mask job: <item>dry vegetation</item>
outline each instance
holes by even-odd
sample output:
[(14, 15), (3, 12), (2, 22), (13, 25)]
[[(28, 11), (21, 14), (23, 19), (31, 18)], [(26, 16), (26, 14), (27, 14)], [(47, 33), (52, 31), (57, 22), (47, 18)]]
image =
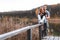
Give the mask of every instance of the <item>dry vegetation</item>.
[[(37, 23), (37, 19), (36, 18), (30, 19), (25, 17), (24, 18), (19, 18), (17, 15), (15, 18), (14, 16), (3, 16), (2, 18), (0, 18), (0, 34), (3, 34), (29, 25), (33, 25), (34, 23), (36, 24)], [(27, 40), (27, 32), (23, 32), (23, 33), (21, 33), (13, 37), (12, 37), (5, 40)], [(33, 40), (39, 40), (39, 34), (38, 33), (39, 31), (38, 31), (38, 28), (32, 29), (34, 31), (32, 33), (33, 36), (32, 37), (33, 37)], [(52, 21), (55, 22), (56, 20), (54, 21), (54, 19), (52, 19), (50, 20), (51, 23)], [(53, 20), (51, 21), (51, 20)]]
[[(10, 16), (2, 16), (4, 17), (0, 18), (0, 34), (3, 34), (17, 29), (24, 27), (28, 25), (32, 25), (32, 24), (33, 18), (31, 22), (31, 19), (25, 18), (19, 18), (18, 16), (14, 17)], [(24, 33), (21, 33), (13, 37), (6, 39), (7, 40), (27, 40), (27, 32), (22, 32)], [(38, 28), (34, 28), (36, 29), (31, 29), (33, 30), (32, 34), (33, 36), (33, 40), (38, 40), (39, 38), (38, 32)]]

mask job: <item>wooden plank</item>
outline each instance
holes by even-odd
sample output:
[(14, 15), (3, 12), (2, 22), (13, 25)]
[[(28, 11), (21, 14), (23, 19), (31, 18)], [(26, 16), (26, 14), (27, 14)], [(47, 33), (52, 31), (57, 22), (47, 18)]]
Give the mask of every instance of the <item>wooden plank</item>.
[(60, 37), (56, 36), (48, 36), (44, 37), (45, 38), (41, 40), (60, 40)]

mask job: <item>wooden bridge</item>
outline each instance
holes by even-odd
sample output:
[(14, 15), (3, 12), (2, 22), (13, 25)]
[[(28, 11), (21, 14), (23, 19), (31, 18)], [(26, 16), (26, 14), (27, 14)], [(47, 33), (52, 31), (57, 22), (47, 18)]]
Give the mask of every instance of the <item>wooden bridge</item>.
[(60, 37), (58, 36), (47, 36), (42, 39), (43, 40), (60, 40)]
[[(6, 33), (5, 34), (2, 34), (0, 35), (0, 40), (4, 40), (8, 38), (9, 38), (18, 34), (27, 31), (27, 40), (32, 40), (32, 30), (33, 28), (39, 27), (39, 40), (60, 40), (60, 37), (59, 36), (45, 36), (45, 37), (43, 37), (43, 39), (41, 38), (41, 28), (40, 28), (41, 27), (41, 24), (31, 25), (31, 26), (29, 26)], [(40, 27), (39, 26), (40, 26)]]

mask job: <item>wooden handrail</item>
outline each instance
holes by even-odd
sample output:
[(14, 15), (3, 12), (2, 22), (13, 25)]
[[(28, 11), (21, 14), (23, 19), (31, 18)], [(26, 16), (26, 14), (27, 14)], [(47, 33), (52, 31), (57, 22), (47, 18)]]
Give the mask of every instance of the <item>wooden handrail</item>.
[(22, 28), (16, 30), (3, 34), (0, 35), (0, 40), (4, 40), (11, 37), (23, 32), (24, 32), (33, 28), (35, 28), (41, 25), (42, 24), (37, 24), (35, 25), (29, 26)]

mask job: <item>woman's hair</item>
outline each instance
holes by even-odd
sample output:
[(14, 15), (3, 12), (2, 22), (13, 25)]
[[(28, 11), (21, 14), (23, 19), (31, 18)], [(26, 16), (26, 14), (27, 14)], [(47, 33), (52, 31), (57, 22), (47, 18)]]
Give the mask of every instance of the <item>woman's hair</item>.
[(37, 16), (39, 12), (38, 7), (35, 11), (35, 13)]
[(44, 9), (42, 5), (38, 10), (38, 7), (35, 11), (35, 14), (38, 15), (38, 13), (44, 13)]
[(40, 13), (43, 13), (44, 11), (43, 7), (40, 7)]

